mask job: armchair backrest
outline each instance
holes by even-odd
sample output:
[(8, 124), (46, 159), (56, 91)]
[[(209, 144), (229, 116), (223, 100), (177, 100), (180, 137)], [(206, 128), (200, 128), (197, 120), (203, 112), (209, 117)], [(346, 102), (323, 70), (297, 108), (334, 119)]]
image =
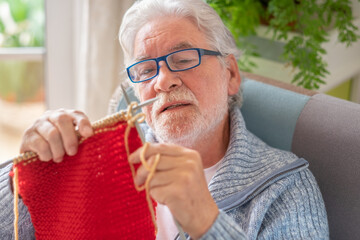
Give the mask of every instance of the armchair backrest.
[(332, 97), (319, 93), (308, 91), (251, 74), (247, 74), (243, 83), (244, 104), (242, 110), (248, 129), (270, 145), (279, 148), (291, 151), (310, 162), (310, 168), (317, 180), (324, 198), (328, 216), (331, 239), (353, 239), (360, 235), (360, 122), (360, 105)]

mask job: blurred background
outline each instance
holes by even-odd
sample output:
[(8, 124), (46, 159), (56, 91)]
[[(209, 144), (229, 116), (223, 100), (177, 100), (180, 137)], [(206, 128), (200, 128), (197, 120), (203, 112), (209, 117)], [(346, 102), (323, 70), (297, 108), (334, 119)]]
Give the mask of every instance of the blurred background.
[[(118, 41), (118, 31), (123, 14), (134, 1), (128, 0), (0, 0), (0, 163), (18, 155), (22, 133), (47, 109), (65, 108), (78, 109), (83, 111), (94, 121), (106, 115), (108, 111), (109, 100), (120, 82), (126, 78), (122, 61), (122, 54)], [(360, 102), (360, 45), (359, 40), (347, 48), (338, 43), (336, 35), (330, 32), (330, 40), (324, 46), (328, 52), (324, 58), (328, 63), (329, 74), (327, 83), (320, 87), (319, 91), (354, 102)], [(290, 82), (294, 75), (294, 69), (287, 67), (285, 63), (277, 59), (277, 49), (282, 47), (280, 43), (270, 44), (266, 28), (262, 26), (257, 29), (258, 36), (250, 40), (258, 44), (261, 55), (253, 58), (257, 66), (252, 71), (258, 74), (273, 78), (286, 82)], [(358, 0), (351, 0), (354, 19), (354, 25), (360, 28), (360, 4)]]
[(20, 142), (20, 136), (26, 127), (45, 110), (44, 83), (44, 53), (45, 23), (44, 0), (38, 0), (24, 1), (18, 0), (0, 0), (0, 161), (5, 160), (18, 153)]
[(45, 111), (61, 108), (79, 109), (86, 112), (93, 122), (107, 114), (109, 100), (123, 76), (122, 55), (118, 41), (118, 31), (123, 14), (133, 1), (129, 0), (120, 1), (116, 0), (48, 0), (0, 0), (0, 163), (18, 155), (22, 133)]

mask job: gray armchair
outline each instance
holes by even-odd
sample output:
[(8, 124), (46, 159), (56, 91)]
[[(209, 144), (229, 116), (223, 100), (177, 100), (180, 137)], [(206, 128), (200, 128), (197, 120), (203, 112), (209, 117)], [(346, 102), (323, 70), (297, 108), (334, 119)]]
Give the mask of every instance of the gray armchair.
[(317, 180), (324, 198), (329, 220), (330, 238), (336, 240), (355, 239), (360, 236), (360, 133), (360, 105), (315, 92), (309, 91), (252, 74), (245, 74), (243, 85), (244, 103), (242, 110), (248, 129), (272, 146), (293, 152), (299, 156), (305, 158), (310, 164), (310, 168)]

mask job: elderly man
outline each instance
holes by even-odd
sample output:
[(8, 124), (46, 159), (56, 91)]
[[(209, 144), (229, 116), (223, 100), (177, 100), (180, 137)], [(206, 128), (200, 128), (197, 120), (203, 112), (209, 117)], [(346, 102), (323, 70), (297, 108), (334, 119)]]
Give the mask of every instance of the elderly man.
[[(128, 74), (136, 93), (141, 101), (158, 96), (159, 100), (152, 105), (145, 108), (147, 126), (145, 126), (147, 141), (152, 142), (145, 155), (149, 162), (154, 161), (155, 155), (160, 153), (161, 157), (154, 176), (150, 183), (150, 194), (159, 204), (157, 208), (157, 218), (159, 229), (157, 239), (176, 239), (177, 231), (174, 218), (192, 239), (328, 239), (328, 228), (325, 208), (318, 186), (305, 161), (291, 153), (271, 148), (247, 131), (240, 110), (241, 92), (239, 91), (241, 80), (236, 58), (238, 54), (233, 37), (214, 10), (201, 0), (146, 0), (136, 2), (125, 14), (120, 30), (120, 42), (124, 51)], [(21, 147), (22, 152), (31, 150), (37, 152), (42, 160), (47, 161), (51, 159), (59, 163), (65, 154), (72, 155), (76, 154), (78, 144), (74, 125), (78, 127), (81, 135), (87, 137), (93, 134), (88, 120), (84, 114), (77, 111), (60, 110), (46, 113), (26, 131)], [(144, 168), (140, 166), (135, 177), (135, 182), (140, 185), (144, 183), (148, 173)], [(140, 148), (130, 156), (130, 161), (136, 163), (140, 162)]]

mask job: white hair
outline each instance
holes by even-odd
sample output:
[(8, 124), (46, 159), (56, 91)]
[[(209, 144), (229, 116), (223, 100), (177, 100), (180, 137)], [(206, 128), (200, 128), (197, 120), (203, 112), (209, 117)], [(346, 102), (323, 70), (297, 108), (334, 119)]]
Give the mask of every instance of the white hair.
[[(119, 33), (119, 40), (124, 53), (124, 62), (126, 67), (132, 64), (133, 59), (135, 38), (140, 28), (150, 21), (157, 18), (162, 17), (166, 20), (166, 17), (174, 17), (187, 18), (193, 22), (205, 36), (212, 50), (218, 51), (224, 56), (233, 54), (238, 61), (240, 54), (233, 36), (214, 9), (202, 0), (138, 0), (128, 9), (123, 18)], [(236, 103), (241, 105), (241, 92), (237, 93), (239, 94), (229, 97), (229, 104), (230, 106)]]

